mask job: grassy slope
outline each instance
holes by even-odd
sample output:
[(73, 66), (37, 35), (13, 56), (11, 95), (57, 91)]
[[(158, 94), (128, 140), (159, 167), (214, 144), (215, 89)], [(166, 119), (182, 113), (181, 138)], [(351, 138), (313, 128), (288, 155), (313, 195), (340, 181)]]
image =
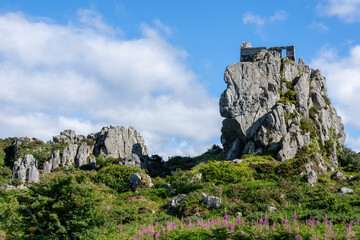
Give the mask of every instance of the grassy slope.
[[(157, 222), (164, 223), (183, 217), (196, 220), (199, 215), (203, 218), (214, 218), (221, 217), (226, 213), (232, 217), (238, 212), (242, 213), (245, 220), (256, 220), (267, 215), (270, 222), (279, 222), (296, 214), (299, 220), (305, 220), (311, 216), (321, 220), (326, 218), (336, 223), (356, 221), (360, 215), (360, 201), (358, 197), (360, 192), (359, 172), (346, 172), (342, 169), (343, 173), (354, 176), (356, 181), (342, 180), (334, 181), (326, 174), (319, 176), (319, 182), (310, 187), (305, 178), (300, 176), (301, 165), (305, 162), (303, 158), (294, 159), (286, 163), (277, 162), (271, 155), (253, 155), (245, 156), (242, 163), (237, 164), (222, 160), (221, 153), (210, 154), (206, 153), (196, 158), (185, 158), (177, 157), (170, 160), (166, 165), (172, 171), (179, 169), (170, 176), (152, 178), (156, 187), (151, 189), (140, 189), (134, 193), (130, 191), (122, 192), (117, 192), (99, 180), (97, 171), (86, 171), (73, 169), (51, 173), (40, 184), (36, 184), (27, 190), (1, 191), (0, 200), (0, 235), (16, 236), (20, 239), (26, 239), (42, 234), (37, 230), (33, 233), (28, 229), (36, 224), (20, 206), (30, 209), (39, 223), (39, 227), (48, 229), (47, 233), (51, 232), (54, 240), (57, 235), (61, 238), (71, 238), (71, 232), (76, 232), (78, 238), (94, 238), (119, 239), (134, 236), (138, 231), (139, 226)], [(203, 193), (222, 198), (222, 206), (218, 209), (211, 209), (202, 202)], [(180, 194), (187, 194), (184, 200), (178, 207), (168, 210), (167, 206), (170, 200)], [(355, 193), (345, 195), (338, 193), (338, 189), (344, 186), (352, 188)], [(75, 217), (71, 219), (64, 212), (73, 211), (77, 208)], [(279, 211), (269, 213), (266, 206), (275, 206)], [(202, 172), (202, 180), (196, 180), (195, 175)], [(123, 224), (122, 237), (119, 234), (121, 222)], [(172, 191), (168, 189), (165, 183), (171, 183)], [(125, 182), (129, 175), (123, 175)], [(70, 226), (80, 226), (74, 230)], [(58, 181), (62, 184), (55, 185)]]

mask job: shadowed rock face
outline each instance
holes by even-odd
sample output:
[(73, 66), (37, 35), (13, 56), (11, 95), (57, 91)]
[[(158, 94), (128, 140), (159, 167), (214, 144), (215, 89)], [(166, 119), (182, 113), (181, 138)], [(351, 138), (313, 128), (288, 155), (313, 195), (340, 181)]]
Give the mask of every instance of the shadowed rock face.
[(238, 158), (245, 154), (270, 152), (276, 152), (278, 160), (284, 161), (294, 157), (300, 148), (311, 144), (316, 140), (319, 146), (326, 146), (328, 157), (336, 167), (337, 165), (336, 151), (343, 146), (345, 138), (344, 127), (341, 119), (327, 97), (326, 81), (319, 70), (313, 70), (300, 58), (298, 64), (286, 58), (281, 59), (280, 54), (275, 51), (261, 50), (253, 62), (242, 62), (229, 65), (224, 73), (224, 79), (227, 84), (227, 89), (222, 93), (220, 101), (220, 114), (224, 117), (221, 140), (224, 148), (224, 155), (226, 159), (233, 159)]

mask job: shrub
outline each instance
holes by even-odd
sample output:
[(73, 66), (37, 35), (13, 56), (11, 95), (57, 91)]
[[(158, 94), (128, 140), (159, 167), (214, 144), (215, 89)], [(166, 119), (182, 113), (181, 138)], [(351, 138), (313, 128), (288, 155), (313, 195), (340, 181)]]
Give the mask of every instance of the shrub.
[(95, 157), (96, 159), (96, 164), (98, 168), (98, 169), (102, 169), (101, 168), (113, 165), (117, 165), (119, 163), (119, 159), (118, 158), (110, 157), (106, 158), (99, 156)]
[(356, 167), (360, 166), (360, 154), (359, 154), (347, 147), (344, 147), (343, 151), (340, 152), (339, 157), (339, 162), (341, 166), (345, 167), (351, 165), (356, 166)]
[(185, 193), (185, 194), (195, 190), (201, 188), (201, 181), (195, 178), (195, 173), (187, 172), (180, 170), (182, 169), (177, 169), (177, 171), (173, 172), (172, 176), (168, 176), (167, 178), (171, 185), (172, 189), (176, 189), (176, 193)]
[(203, 179), (208, 182), (216, 183), (219, 182), (234, 183), (239, 182), (245, 178), (249, 178), (253, 176), (253, 171), (245, 165), (243, 164), (235, 164), (231, 162), (226, 162), (210, 161), (210, 162), (202, 166), (199, 171), (203, 174)]
[[(31, 186), (28, 192), (19, 196), (19, 200), (20, 204), (26, 207), (35, 217), (31, 217), (24, 209), (23, 214), (27, 228), (35, 226), (33, 219), (36, 219), (36, 224), (42, 229), (45, 239), (70, 239), (74, 238), (74, 234), (77, 236), (82, 236), (86, 233), (90, 239), (99, 239), (101, 233), (106, 234), (109, 228), (104, 228), (105, 224), (111, 226), (107, 215), (107, 211), (111, 206), (108, 188), (104, 186), (98, 186), (90, 181), (92, 173), (88, 173), (80, 171), (76, 174), (53, 173), (46, 176), (39, 184), (35, 184)], [(33, 239), (28, 235), (26, 239)]]
[(5, 166), (0, 166), (0, 184), (4, 184), (8, 183), (12, 173), (11, 169)]
[(110, 165), (101, 169), (97, 174), (96, 179), (97, 182), (100, 182), (116, 190), (116, 191), (120, 193), (125, 192), (130, 190), (130, 175), (133, 173), (145, 173), (143, 172), (145, 171), (135, 167), (129, 166), (114, 165)]

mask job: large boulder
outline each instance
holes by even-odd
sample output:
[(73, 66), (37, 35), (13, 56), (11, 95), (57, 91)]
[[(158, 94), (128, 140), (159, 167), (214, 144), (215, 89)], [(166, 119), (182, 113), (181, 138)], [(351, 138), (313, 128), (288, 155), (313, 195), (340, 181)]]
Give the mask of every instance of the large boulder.
[(172, 199), (171, 200), (168, 205), (168, 209), (171, 209), (175, 207), (178, 207), (182, 201), (183, 201), (186, 196), (185, 194), (179, 194), (179, 195), (175, 197)]
[(65, 167), (69, 167), (73, 166), (75, 162), (75, 158), (77, 154), (78, 146), (77, 144), (70, 144), (64, 148), (62, 158), (62, 166)]
[(75, 160), (75, 166), (78, 168), (82, 166), (88, 164), (87, 159), (92, 152), (92, 146), (88, 146), (86, 142), (84, 142), (78, 147), (77, 154)]
[(228, 160), (240, 158), (245, 154), (271, 152), (277, 153), (277, 160), (284, 161), (293, 158), (303, 146), (308, 146), (313, 141), (318, 141), (319, 145), (326, 149), (326, 155), (329, 160), (329, 165), (337, 167), (337, 151), (342, 148), (345, 140), (344, 126), (335, 109), (327, 97), (326, 81), (319, 70), (313, 70), (300, 58), (298, 63), (286, 58), (282, 58), (279, 52), (265, 49), (251, 62), (244, 62), (234, 63), (228, 66), (224, 75), (224, 79), (227, 84), (227, 89), (223, 92), (219, 103), (221, 116), (225, 118), (223, 122), (221, 139), (224, 156)]
[(134, 173), (130, 175), (130, 183), (131, 189), (134, 193), (138, 188), (150, 188), (154, 187), (154, 186), (151, 180), (150, 176), (146, 175), (148, 174), (138, 173)]
[(221, 198), (212, 196), (207, 196), (203, 198), (204, 203), (206, 204), (211, 208), (220, 208), (222, 200)]
[(39, 182), (39, 172), (37, 168), (37, 162), (35, 158), (30, 154), (26, 154), (23, 158), (19, 158), (18, 160), (14, 162), (14, 164), (12, 172), (12, 179), (19, 179), (22, 183), (29, 182), (27, 183), (35, 182)]
[(94, 149), (94, 155), (98, 156), (118, 158), (123, 160), (122, 163), (126, 165), (141, 167), (141, 160), (143, 156), (148, 155), (147, 147), (145, 146), (145, 142), (141, 135), (132, 127), (126, 128), (118, 126), (111, 126), (109, 127), (105, 127), (98, 133), (89, 135), (88, 137), (94, 137), (95, 146)]

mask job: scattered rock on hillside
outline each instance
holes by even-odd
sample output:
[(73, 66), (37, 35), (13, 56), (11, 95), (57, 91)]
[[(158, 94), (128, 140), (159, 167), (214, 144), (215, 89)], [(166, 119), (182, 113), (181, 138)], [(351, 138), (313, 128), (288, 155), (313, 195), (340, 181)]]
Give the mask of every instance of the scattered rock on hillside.
[(222, 199), (218, 197), (210, 196), (208, 196), (203, 198), (204, 203), (208, 205), (211, 208), (220, 208)]
[(353, 193), (354, 192), (353, 189), (347, 188), (348, 187), (344, 187), (340, 189), (339, 188), (339, 193), (344, 194)]
[(340, 180), (345, 179), (344, 173), (343, 175), (340, 171), (337, 171), (331, 175), (330, 178), (334, 180)]
[(179, 204), (183, 201), (186, 196), (185, 194), (179, 194), (178, 196), (173, 198), (168, 205), (168, 209), (169, 209), (179, 206)]
[(19, 179), (22, 183), (29, 182), (29, 183), (34, 182), (39, 182), (39, 172), (37, 168), (37, 162), (35, 158), (30, 154), (26, 154), (23, 158), (19, 158), (18, 160), (14, 162), (13, 170), (12, 171), (12, 175), (11, 179)]
[(235, 217), (242, 217), (243, 216), (241, 212), (236, 212), (235, 215)]
[(308, 174), (307, 179), (309, 183), (314, 183), (318, 182), (318, 178), (316, 172), (312, 170), (310, 170), (310, 172)]
[(319, 70), (313, 70), (300, 58), (298, 63), (286, 58), (281, 59), (281, 54), (277, 51), (264, 49), (252, 61), (235, 63), (228, 66), (224, 75), (224, 79), (227, 84), (227, 88), (220, 97), (220, 114), (224, 117), (221, 140), (223, 147), (224, 157), (229, 160), (239, 158), (245, 154), (270, 152), (277, 152), (277, 160), (284, 161), (293, 158), (303, 146), (308, 146), (312, 141), (316, 141), (325, 148), (327, 152), (328, 164), (337, 167), (337, 151), (342, 148), (345, 140), (344, 126), (335, 109), (327, 97), (326, 81)]
[(277, 208), (272, 206), (267, 206), (267, 210), (271, 212), (277, 211)]
[(154, 187), (154, 186), (151, 180), (150, 176), (146, 175), (148, 174), (138, 173), (134, 173), (130, 175), (130, 183), (131, 189), (134, 193), (138, 188), (150, 188)]
[(231, 161), (234, 162), (232, 163), (239, 164), (243, 162), (243, 160), (239, 159), (235, 159)]

